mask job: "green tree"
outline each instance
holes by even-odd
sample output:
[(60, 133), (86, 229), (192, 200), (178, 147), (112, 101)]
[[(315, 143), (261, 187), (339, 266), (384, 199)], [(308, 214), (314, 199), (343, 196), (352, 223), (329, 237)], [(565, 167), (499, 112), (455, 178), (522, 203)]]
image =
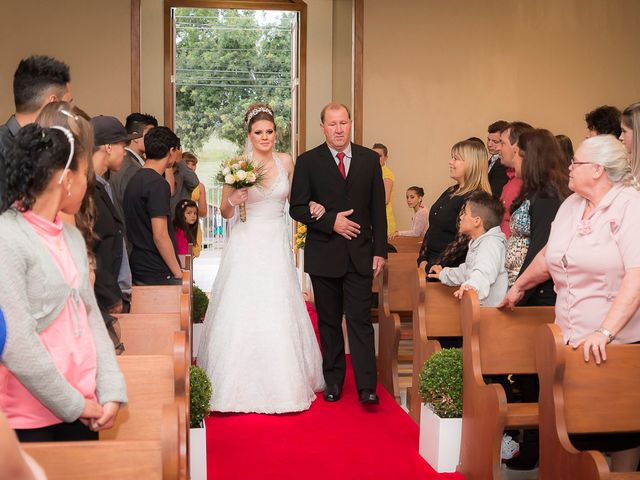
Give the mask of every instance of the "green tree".
[(279, 138), (275, 149), (290, 152), (291, 100), (291, 35), (289, 29), (294, 13), (284, 13), (274, 22), (259, 21), (260, 11), (179, 8), (176, 12), (176, 131), (186, 148), (199, 151), (205, 141), (213, 135), (233, 142), (241, 149), (245, 146), (246, 132), (243, 118), (248, 106), (255, 102), (266, 102), (273, 106)]

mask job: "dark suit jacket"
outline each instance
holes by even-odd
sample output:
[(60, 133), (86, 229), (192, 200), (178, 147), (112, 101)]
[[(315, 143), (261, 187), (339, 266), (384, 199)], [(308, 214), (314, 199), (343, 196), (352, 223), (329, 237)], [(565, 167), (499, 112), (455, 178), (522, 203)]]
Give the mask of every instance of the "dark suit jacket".
[(123, 161), (121, 167), (117, 172), (113, 171), (109, 171), (109, 183), (111, 186), (115, 199), (116, 208), (121, 218), (124, 218), (124, 208), (123, 204), (124, 198), (124, 194), (126, 187), (131, 179), (142, 167), (138, 160), (132, 153), (127, 150)]
[(118, 213), (105, 188), (101, 183), (97, 180), (94, 195), (96, 210), (96, 218), (94, 228), (95, 239), (93, 245), (93, 251), (96, 256), (96, 278), (94, 288), (97, 301), (101, 310), (106, 311), (122, 300), (122, 293), (118, 284), (118, 276), (120, 271), (123, 253), (124, 222)]
[[(378, 155), (374, 151), (352, 143), (352, 157), (347, 177), (343, 178), (328, 147), (325, 143), (299, 156), (296, 163), (292, 185), (290, 203), (290, 217), (308, 226), (305, 248), (305, 271), (312, 275), (337, 278), (346, 275), (350, 259), (359, 274), (372, 276), (372, 256), (387, 257), (387, 231), (384, 187)], [(354, 209), (349, 219), (360, 225), (360, 234), (349, 241), (332, 230), (338, 212)], [(324, 206), (327, 212), (318, 220), (312, 219), (308, 205), (311, 200)]]
[(488, 173), (488, 177), (492, 193), (495, 197), (500, 198), (503, 189), (509, 178), (506, 172), (507, 168), (502, 164), (500, 160), (497, 160), (489, 171)]

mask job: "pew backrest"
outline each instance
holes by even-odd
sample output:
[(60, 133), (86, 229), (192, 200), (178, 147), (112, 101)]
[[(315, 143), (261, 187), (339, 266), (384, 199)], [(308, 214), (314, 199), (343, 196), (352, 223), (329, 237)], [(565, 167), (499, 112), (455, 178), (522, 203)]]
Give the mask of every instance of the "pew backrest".
[(401, 236), (390, 239), (388, 242), (395, 247), (398, 253), (409, 253), (414, 254), (414, 262), (416, 261), (421, 248), (423, 237), (409, 237)]

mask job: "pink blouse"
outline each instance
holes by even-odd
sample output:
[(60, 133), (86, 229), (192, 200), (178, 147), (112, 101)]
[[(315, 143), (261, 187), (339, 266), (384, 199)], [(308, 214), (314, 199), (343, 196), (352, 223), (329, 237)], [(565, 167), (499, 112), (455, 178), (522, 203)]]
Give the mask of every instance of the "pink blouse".
[[(576, 194), (571, 195), (561, 206), (552, 225), (546, 252), (547, 266), (555, 285), (557, 296), (555, 310), (556, 316), (555, 323), (561, 327), (565, 341), (572, 343), (583, 339), (601, 326), (616, 297), (627, 269), (640, 267), (640, 193), (631, 187), (616, 184), (605, 196), (585, 220), (581, 220), (587, 204), (587, 200)], [(626, 325), (614, 338), (613, 343), (632, 343), (640, 340), (640, 310), (632, 316)]]
[[(96, 375), (97, 371), (96, 352), (85, 306), (78, 294), (75, 299), (71, 296), (55, 321), (38, 335), (40, 340), (50, 355), (57, 368), (64, 376), (85, 398), (96, 400)], [(12, 428), (17, 429), (39, 428), (63, 422), (58, 418), (24, 387), (16, 377), (4, 366), (0, 364), (0, 385), (6, 386), (0, 390), (0, 407), (7, 417)], [(66, 282), (73, 288), (78, 288), (79, 274), (64, 238), (62, 221), (58, 218), (53, 223), (27, 210), (23, 215), (42, 241)]]
[(411, 230), (398, 231), (398, 236), (419, 237), (423, 237), (428, 229), (428, 218), (429, 212), (426, 208), (421, 206), (415, 214), (412, 219), (412, 226)]

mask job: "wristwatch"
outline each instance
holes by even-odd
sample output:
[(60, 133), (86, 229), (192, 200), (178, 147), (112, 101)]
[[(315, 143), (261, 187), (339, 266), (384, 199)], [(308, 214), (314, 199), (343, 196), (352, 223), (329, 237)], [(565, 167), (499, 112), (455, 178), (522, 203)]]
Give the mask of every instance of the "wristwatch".
[(607, 337), (609, 344), (614, 338), (614, 336), (611, 331), (605, 328), (601, 327), (596, 330), (595, 331), (602, 334)]

